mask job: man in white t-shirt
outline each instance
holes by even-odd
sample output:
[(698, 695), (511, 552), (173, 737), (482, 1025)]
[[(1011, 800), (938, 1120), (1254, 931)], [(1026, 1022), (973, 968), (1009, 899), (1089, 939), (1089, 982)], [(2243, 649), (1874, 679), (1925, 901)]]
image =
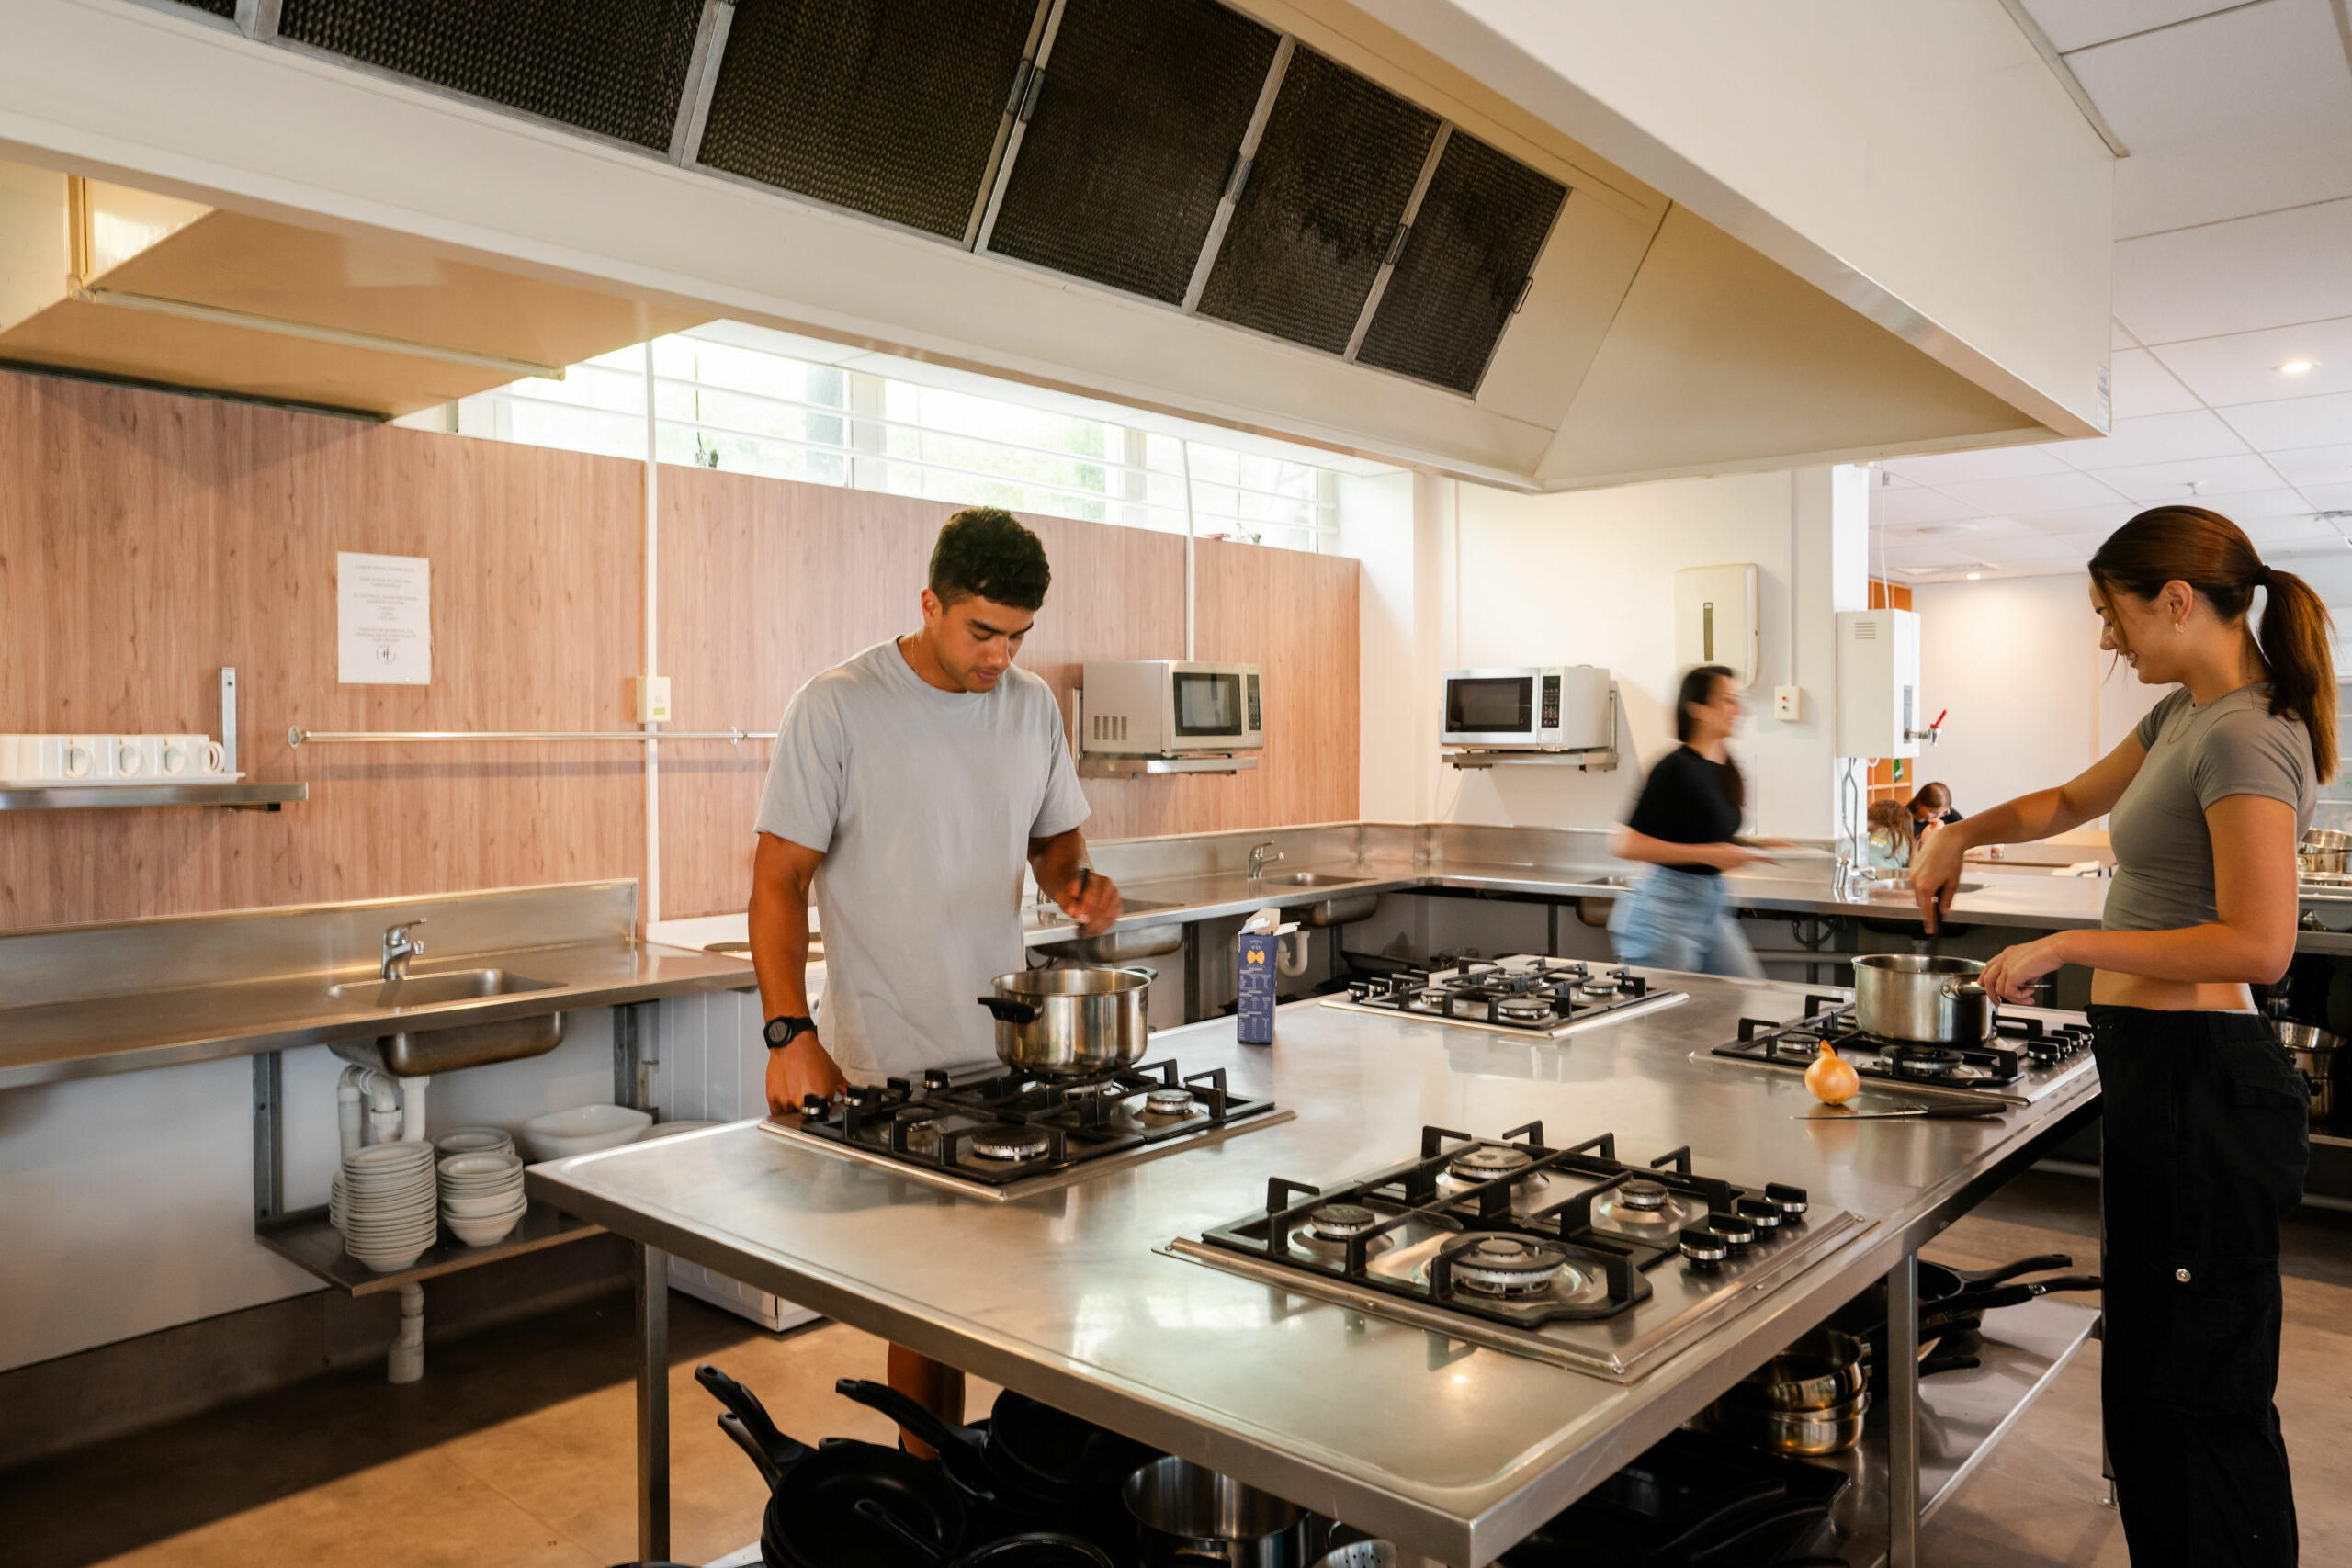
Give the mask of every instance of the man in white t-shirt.
[[(767, 1021), (767, 1094), (772, 1113), (797, 1114), (808, 1095), (831, 1097), (846, 1084), (993, 1060), (994, 1021), (973, 999), (989, 991), (994, 976), (1024, 966), (1020, 900), (1023, 865), (1087, 933), (1105, 930), (1121, 913), (1120, 893), (1106, 877), (1081, 877), (1088, 805), (1080, 790), (1054, 694), (1040, 678), (1012, 664), (1045, 599), (1051, 574), (1041, 541), (1005, 511), (973, 507), (946, 521), (931, 558), (921, 630), (876, 646), (813, 679), (796, 694), (781, 723), (759, 812), (749, 936)], [(889, 1382), (953, 1421), (962, 1420), (963, 1374), (892, 1346)], [(827, 969), (821, 1035), (807, 998), (808, 900), (813, 884), (821, 915)]]

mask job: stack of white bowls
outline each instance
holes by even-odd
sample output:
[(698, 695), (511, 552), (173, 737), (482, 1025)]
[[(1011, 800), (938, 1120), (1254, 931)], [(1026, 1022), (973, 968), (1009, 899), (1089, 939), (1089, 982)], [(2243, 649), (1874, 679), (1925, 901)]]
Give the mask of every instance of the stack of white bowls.
[(474, 1125), (456, 1128), (434, 1137), (434, 1144), (442, 1158), (468, 1153), (514, 1153), (515, 1146), (513, 1135), (503, 1129), (486, 1125)]
[(504, 1238), (520, 1220), (527, 1205), (523, 1190), (523, 1161), (510, 1150), (461, 1153), (440, 1161), (441, 1218), (462, 1242), (473, 1246), (488, 1246)]
[(346, 1253), (378, 1272), (392, 1272), (408, 1267), (438, 1238), (435, 1149), (422, 1141), (388, 1143), (366, 1146), (347, 1154), (331, 1189), (330, 1218), (345, 1236)]

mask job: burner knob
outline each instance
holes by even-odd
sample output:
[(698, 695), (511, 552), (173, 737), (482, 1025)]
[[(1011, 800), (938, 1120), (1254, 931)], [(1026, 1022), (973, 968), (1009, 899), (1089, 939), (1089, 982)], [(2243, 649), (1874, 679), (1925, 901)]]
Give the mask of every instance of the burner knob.
[(821, 1117), (831, 1113), (832, 1104), (826, 1096), (811, 1093), (804, 1096), (802, 1101), (802, 1114), (808, 1117)]
[(1786, 1184), (1768, 1183), (1765, 1190), (1765, 1201), (1775, 1208), (1785, 1223), (1798, 1223), (1807, 1212), (1809, 1205), (1808, 1196), (1804, 1189)]
[(951, 1087), (951, 1081), (948, 1074), (944, 1069), (933, 1068), (925, 1070), (922, 1075), (922, 1081), (923, 1088), (929, 1090), (945, 1090)]
[(1756, 1237), (1756, 1225), (1746, 1217), (1737, 1214), (1717, 1212), (1709, 1213), (1705, 1221), (1706, 1230), (1723, 1241), (1732, 1253), (1744, 1253)]
[(1679, 1233), (1679, 1248), (1692, 1272), (1710, 1273), (1718, 1270), (1729, 1251), (1729, 1243), (1710, 1231), (1685, 1229)]
[(1781, 1211), (1770, 1201), (1749, 1198), (1742, 1198), (1736, 1201), (1734, 1212), (1752, 1222), (1759, 1232), (1775, 1232), (1781, 1224)]

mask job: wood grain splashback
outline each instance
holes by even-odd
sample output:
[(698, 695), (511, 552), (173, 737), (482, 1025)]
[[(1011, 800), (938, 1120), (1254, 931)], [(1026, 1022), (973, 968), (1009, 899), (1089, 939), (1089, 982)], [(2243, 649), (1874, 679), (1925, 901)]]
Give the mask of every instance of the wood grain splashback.
[[(637, 749), (615, 746), (287, 747), (288, 724), (319, 730), (622, 728), (641, 639), (641, 468), (628, 461), (355, 423), (202, 399), (0, 372), (0, 730), (214, 731), (218, 666), (240, 669), (242, 765), (253, 778), (311, 781), (311, 800), (273, 815), (194, 808), (0, 814), (0, 928), (643, 874), (642, 780)], [(859, 649), (916, 624), (923, 565), (946, 504), (674, 467), (662, 471), (662, 629), (680, 728), (769, 728), (802, 681)], [(1199, 547), (1199, 656), (1266, 664), (1269, 745), (1260, 772), (1233, 778), (1087, 782), (1098, 839), (1349, 818), (1356, 812), (1356, 565), (1349, 560), (1206, 542)], [(1066, 695), (1084, 659), (1169, 656), (1182, 648), (1182, 538), (1052, 518), (1031, 518), (1056, 562), (1055, 591), (1022, 657)], [(742, 908), (764, 746), (676, 745), (662, 759), (663, 912), (673, 917)], [(430, 687), (344, 687), (337, 682), (334, 565), (337, 550), (427, 556), (433, 563), (434, 682)]]

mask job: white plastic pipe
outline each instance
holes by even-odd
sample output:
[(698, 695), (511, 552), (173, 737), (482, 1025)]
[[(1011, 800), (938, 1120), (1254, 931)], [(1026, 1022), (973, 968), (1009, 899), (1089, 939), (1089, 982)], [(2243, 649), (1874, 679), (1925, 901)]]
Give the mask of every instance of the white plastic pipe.
[(421, 1283), (412, 1282), (400, 1286), (401, 1318), (397, 1334), (388, 1351), (388, 1381), (396, 1384), (419, 1382), (424, 1371), (424, 1292)]
[(367, 1070), (356, 1066), (346, 1066), (339, 1077), (336, 1092), (340, 1156), (346, 1158), (363, 1145), (364, 1126), (360, 1106), (362, 1096), (356, 1076)]
[(422, 1142), (427, 1136), (426, 1089), (430, 1075), (419, 1075), (401, 1079), (391, 1080), (402, 1106), (401, 1139), (406, 1142)]
[(1300, 929), (1281, 934), (1277, 947), (1276, 961), (1279, 973), (1288, 977), (1298, 977), (1306, 973), (1309, 964), (1311, 931)]

